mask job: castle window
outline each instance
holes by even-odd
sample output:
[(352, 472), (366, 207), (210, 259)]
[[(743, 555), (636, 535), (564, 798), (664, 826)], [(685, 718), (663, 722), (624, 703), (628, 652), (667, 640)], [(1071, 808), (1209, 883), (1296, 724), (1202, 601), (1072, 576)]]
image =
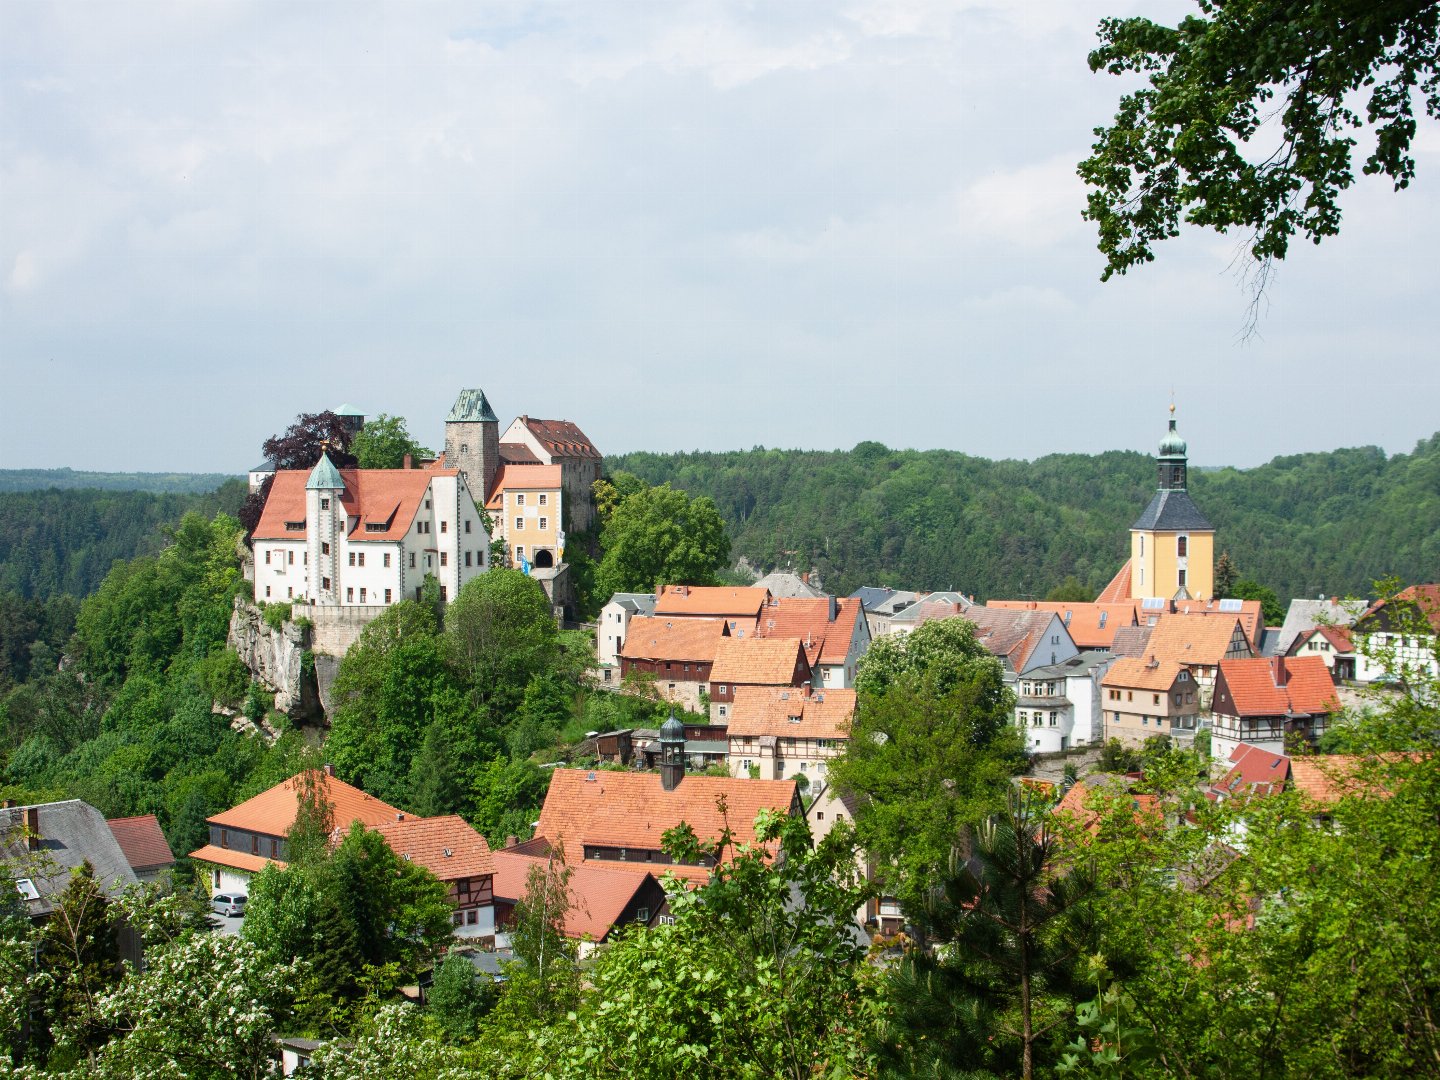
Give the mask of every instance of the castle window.
[(322, 590), (328, 591), (331, 587), (331, 578), (322, 576)]
[(1186, 557), (1188, 548), (1188, 536), (1180, 535), (1177, 539), (1177, 556), (1182, 557)]
[(349, 566), (356, 566), (356, 552), (349, 552)]
[(442, 520), (441, 523), (441, 533), (443, 534), (448, 532), (448, 521)]
[(409, 555), (409, 568), (415, 569), (416, 565), (416, 555), (413, 551)]
[(515, 531), (523, 531), (524, 519), (518, 517), (514, 519), (514, 527)]
[(1186, 585), (1187, 573), (1186, 569), (1178, 569), (1178, 585), (1182, 587)]
[(525, 506), (525, 493), (518, 493), (515, 495), (516, 505), (519, 506)]
[(472, 553), (469, 551), (465, 551), (465, 566), (469, 568), (472, 564)]
[(346, 602), (354, 602), (354, 587), (347, 587), (346, 594)]
[(547, 496), (544, 492), (538, 495), (538, 501), (540, 506), (544, 506), (547, 505)]
[(464, 532), (468, 535), (471, 531), (472, 522), (469, 520), (464, 521)]
[(544, 531), (548, 529), (548, 519), (544, 517), (539, 518), (539, 530)]
[(391, 566), (391, 554), (387, 552), (382, 554), (383, 563), (383, 567), (388, 568)]
[(440, 554), (440, 565), (443, 567), (448, 565), (448, 552), (443, 552), (443, 550)]
[(271, 562), (271, 552), (268, 548), (265, 552), (265, 562), (268, 566)]
[(285, 527), (286, 531), (293, 532), (303, 532), (305, 529), (305, 521), (285, 521)]
[(427, 498), (425, 502), (425, 509), (431, 509), (431, 499)]
[(322, 497), (320, 500), (320, 507), (322, 510), (326, 510), (330, 509), (330, 499)]
[(271, 587), (266, 585), (265, 590), (265, 594), (268, 600), (271, 595)]
[(389, 605), (392, 601), (392, 590), (387, 588), (384, 592), (384, 602)]
[(287, 599), (293, 599), (293, 587), (289, 587), (291, 588), (287, 588)]
[(525, 550), (523, 545), (517, 545), (515, 548), (515, 558), (517, 562), (524, 558)]
[(330, 546), (328, 542), (322, 542), (322, 554), (326, 555), (330, 555)]
[(468, 453), (468, 444), (461, 444), (459, 450), (460, 454), (464, 454)]
[[(294, 551), (288, 552), (288, 557), (287, 561), (289, 565), (294, 565)], [(308, 566), (308, 552), (306, 552), (306, 563)]]

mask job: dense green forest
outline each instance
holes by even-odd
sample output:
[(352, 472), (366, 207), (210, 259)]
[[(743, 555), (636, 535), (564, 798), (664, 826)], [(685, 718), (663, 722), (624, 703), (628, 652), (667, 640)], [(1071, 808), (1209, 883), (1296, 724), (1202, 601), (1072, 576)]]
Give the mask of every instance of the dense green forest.
[(198, 473), (116, 473), (67, 469), (0, 469), (0, 493), (7, 493), (55, 489), (60, 490), (91, 489), (109, 491), (139, 491), (163, 494), (201, 494), (213, 491), (235, 478), (232, 474)]
[[(1140, 453), (1115, 451), (1097, 455), (1052, 455), (1033, 461), (992, 461), (952, 451), (902, 451), (865, 441), (849, 451), (752, 451), (660, 454), (637, 452), (608, 459), (608, 468), (711, 497), (730, 528), (733, 555), (761, 568), (817, 569), (827, 589), (845, 594), (862, 585), (961, 590), (983, 598), (1040, 595), (1072, 575), (1097, 592), (1127, 557), (1128, 529), (1154, 491), (1154, 460)], [(1391, 573), (1406, 581), (1433, 580), (1440, 569), (1440, 440), (1438, 433), (1407, 454), (1388, 456), (1376, 446), (1281, 457), (1253, 469), (1192, 470), (1191, 493), (1217, 529), (1216, 551), (1229, 551), (1241, 575), (1268, 585), (1283, 597), (1368, 593), (1375, 578)]]
[(94, 489), (13, 491), (0, 495), (0, 593), (14, 593), (26, 598), (44, 600), (63, 594), (80, 597), (93, 593), (117, 560), (157, 553), (167, 540), (162, 526), (172, 525), (192, 510), (208, 518), (221, 511), (235, 515), (247, 492), (244, 480), (232, 479), (197, 493)]

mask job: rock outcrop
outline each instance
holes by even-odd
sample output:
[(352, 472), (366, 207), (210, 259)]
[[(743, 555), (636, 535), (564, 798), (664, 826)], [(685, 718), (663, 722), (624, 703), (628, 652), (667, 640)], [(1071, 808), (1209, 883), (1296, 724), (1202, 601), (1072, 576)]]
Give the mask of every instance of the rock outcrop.
[(286, 620), (277, 631), (267, 622), (263, 613), (254, 603), (243, 597), (236, 597), (229, 628), (228, 642), (259, 684), (275, 695), (275, 708), (298, 721), (318, 719), (322, 714), (313, 665), (305, 663), (309, 645), (309, 627)]

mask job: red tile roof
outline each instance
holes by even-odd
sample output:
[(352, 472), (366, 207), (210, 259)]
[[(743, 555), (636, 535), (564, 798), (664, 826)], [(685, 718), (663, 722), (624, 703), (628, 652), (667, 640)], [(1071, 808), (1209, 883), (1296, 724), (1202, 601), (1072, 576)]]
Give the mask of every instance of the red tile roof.
[(1191, 666), (1215, 666), (1225, 658), (1235, 634), (1239, 619), (1233, 614), (1223, 617), (1182, 614), (1167, 614), (1160, 617), (1149, 638), (1148, 653), (1162, 660), (1168, 660)]
[[(569, 893), (571, 906), (565, 917), (564, 934), (570, 938), (603, 941), (652, 874), (634, 872), (645, 868), (619, 869), (591, 862), (570, 866)], [(494, 852), (496, 871), (494, 893), (497, 898), (514, 902), (526, 896), (530, 872), (537, 867), (544, 868), (548, 861), (546, 857), (505, 850)]]
[(232, 849), (227, 849), (208, 844), (189, 854), (190, 859), (221, 866), (233, 868), (248, 872), (257, 873), (267, 865), (273, 864), (283, 869), (286, 865), (284, 861), (271, 859)]
[(1343, 654), (1352, 653), (1354, 649), (1351, 626), (1320, 625), (1301, 632), (1295, 639), (1288, 652), (1292, 656), (1300, 653), (1306, 643), (1318, 636), (1324, 638), (1329, 644), (1333, 652)]
[(656, 599), (655, 615), (731, 617), (744, 617), (754, 622), (769, 597), (768, 589), (743, 587), (742, 588), (662, 585)]
[(792, 638), (744, 638), (726, 637), (719, 642), (710, 676), (712, 683), (775, 686), (798, 685), (796, 671), (798, 667), (805, 669), (800, 677), (808, 676), (808, 667), (801, 640)]
[(1131, 600), (1131, 562), (1127, 559), (1111, 580), (1096, 598), (1096, 603), (1116, 603)]
[(1108, 688), (1127, 689), (1140, 689), (1152, 691), (1169, 691), (1176, 682), (1183, 668), (1175, 661), (1144, 658), (1121, 657), (1114, 662), (1106, 672), (1101, 685)]
[(559, 491), (562, 487), (562, 467), (555, 465), (545, 465), (507, 464), (497, 470), (486, 505), (488, 509), (501, 509), (503, 505), (503, 494), (507, 491)]
[[(211, 824), (278, 837), (284, 837), (294, 823), (297, 811), (300, 773), (228, 810), (207, 819)], [(315, 776), (326, 799), (332, 806), (335, 827), (345, 832), (355, 820), (370, 827), (393, 820), (401, 811), (342, 781), (315, 769)]]
[(1121, 628), (1135, 625), (1134, 605), (1128, 601), (1121, 603), (991, 600), (984, 606), (998, 609), (1049, 611), (1060, 616), (1077, 647), (1083, 649), (1109, 649), (1112, 645), (1116, 631)]
[(405, 817), (380, 823), (374, 827), (397, 855), (428, 870), (443, 882), (495, 874), (495, 862), (488, 844), (479, 832), (457, 815), (429, 818)]
[[(799, 804), (795, 781), (772, 781), (688, 775), (672, 791), (664, 791), (657, 773), (555, 769), (541, 813), (537, 834), (553, 845), (563, 844), (567, 861), (574, 867), (584, 862), (584, 845), (660, 850), (664, 832), (686, 821), (701, 840), (717, 840), (727, 820), (738, 843), (754, 843), (754, 818), (761, 808), (788, 814)], [(642, 872), (674, 870), (679, 876), (696, 879), (709, 877), (705, 867), (661, 866), (653, 864), (606, 862), (605, 866)], [(728, 815), (722, 815), (716, 804), (723, 797)]]
[(1286, 755), (1274, 753), (1246, 743), (1240, 743), (1230, 755), (1231, 768), (1212, 790), (1218, 794), (1231, 797), (1246, 795), (1263, 796), (1283, 791), (1290, 777), (1290, 760)]
[(1130, 792), (1123, 778), (1109, 775), (1093, 778), (1088, 786), (1085, 781), (1076, 781), (1064, 795), (1053, 813), (1058, 817), (1065, 818), (1092, 833), (1097, 833), (1100, 827), (1101, 812), (1098, 806), (1105, 796), (1129, 799), (1137, 823), (1163, 824), (1163, 816), (1158, 798), (1153, 795)]
[(836, 601), (837, 612), (834, 621), (830, 619), (830, 597), (807, 598), (782, 597), (772, 599), (761, 609), (755, 634), (765, 638), (795, 638), (805, 643), (807, 658), (812, 666), (843, 664), (850, 650), (852, 640), (862, 608), (860, 599), (846, 598)]
[(727, 640), (728, 628), (725, 620), (717, 618), (680, 618), (670, 619), (647, 616), (632, 616), (620, 653), (621, 659), (714, 663), (721, 640)]
[(728, 718), (728, 737), (781, 736), (808, 738), (847, 739), (856, 708), (856, 693), (853, 689), (816, 691), (809, 696), (800, 690), (783, 690), (771, 687), (742, 686), (737, 688)]
[[(351, 541), (393, 541), (403, 538), (410, 528), (434, 477), (459, 475), (455, 469), (422, 469), (369, 470), (347, 469), (339, 472), (345, 487), (341, 500), (345, 513), (354, 524), (349, 533)], [(271, 489), (254, 535), (256, 539), (281, 540), (305, 540), (307, 530), (287, 530), (286, 522), (306, 522), (306, 486), (310, 470), (283, 470), (275, 473)], [(372, 531), (367, 525), (384, 524), (384, 530)]]
[(1333, 713), (1338, 707), (1335, 688), (1327, 665), (1320, 656), (1259, 658), (1221, 661), (1213, 709), (1221, 713), (1222, 679), (1234, 711), (1227, 707), (1223, 714), (1240, 717), (1255, 716), (1316, 715)]
[(1045, 611), (1019, 611), (996, 608), (972, 607), (962, 617), (975, 625), (977, 641), (993, 654), (1009, 663), (1015, 672), (1022, 672), (1033, 666), (1032, 659), (1041, 659), (1033, 655), (1053, 623), (1059, 621), (1053, 612)]
[(1427, 622), (1436, 633), (1440, 635), (1440, 584), (1421, 584), (1408, 587), (1400, 592), (1391, 600), (1382, 600), (1375, 603), (1362, 617), (1367, 623), (1371, 622), (1373, 616), (1392, 605), (1411, 609), (1417, 616)]
[(137, 872), (157, 869), (173, 865), (175, 858), (154, 814), (107, 820), (110, 829), (132, 869)]
[(561, 457), (599, 459), (603, 456), (580, 428), (571, 421), (535, 419), (522, 415), (519, 420), (545, 448), (552, 455)]

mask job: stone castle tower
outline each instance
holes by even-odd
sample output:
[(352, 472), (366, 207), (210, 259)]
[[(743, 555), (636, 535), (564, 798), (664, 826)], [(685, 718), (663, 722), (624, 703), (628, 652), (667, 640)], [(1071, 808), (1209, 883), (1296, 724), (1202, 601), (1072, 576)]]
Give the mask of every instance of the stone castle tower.
[(465, 476), (473, 498), (482, 507), (489, 494), (500, 465), (498, 420), (490, 406), (483, 390), (476, 388), (461, 391), (445, 421), (444, 438), (444, 462), (449, 467), (458, 468)]

